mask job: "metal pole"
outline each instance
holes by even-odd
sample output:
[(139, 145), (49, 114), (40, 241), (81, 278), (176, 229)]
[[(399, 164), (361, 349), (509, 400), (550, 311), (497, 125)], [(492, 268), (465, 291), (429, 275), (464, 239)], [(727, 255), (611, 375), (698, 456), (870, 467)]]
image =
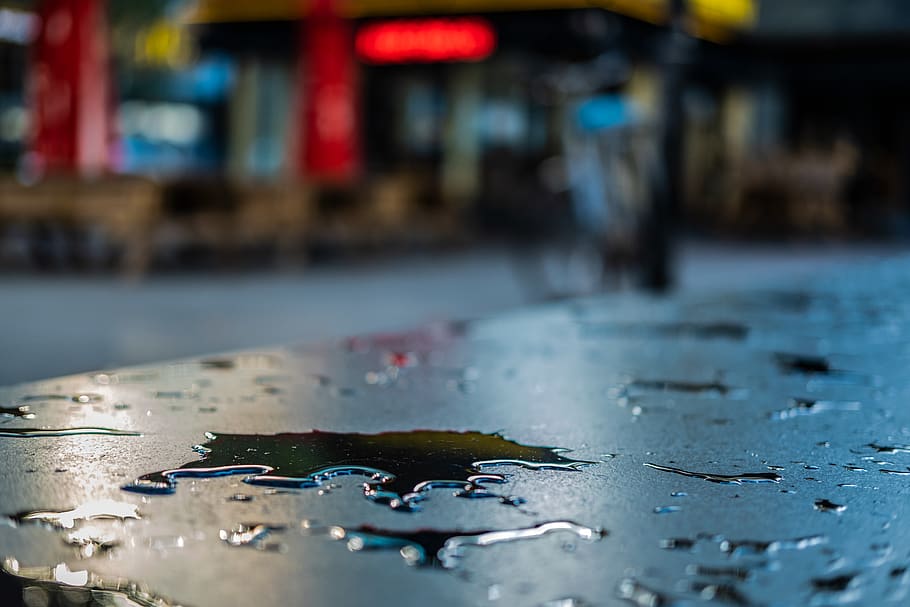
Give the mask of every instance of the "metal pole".
[(683, 119), (682, 96), (684, 70), (689, 40), (685, 34), (686, 0), (669, 0), (669, 21), (663, 49), (663, 89), (658, 146), (659, 152), (653, 183), (653, 200), (643, 223), (643, 286), (650, 291), (661, 293), (670, 289), (674, 282), (674, 256), (676, 245), (676, 232), (681, 216), (681, 206)]

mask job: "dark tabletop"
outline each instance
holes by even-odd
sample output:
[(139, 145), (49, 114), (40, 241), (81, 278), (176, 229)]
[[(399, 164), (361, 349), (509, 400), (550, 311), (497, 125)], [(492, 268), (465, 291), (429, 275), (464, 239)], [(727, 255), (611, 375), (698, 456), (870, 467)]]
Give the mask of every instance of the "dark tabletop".
[(407, 334), (373, 336), (320, 346), (281, 348), (56, 379), (0, 390), (0, 605), (247, 605), (686, 605), (690, 604), (779, 605), (904, 604), (910, 584), (908, 493), (910, 486), (910, 263), (892, 262), (777, 290), (659, 299), (628, 295), (563, 302), (477, 321), (428, 326)]

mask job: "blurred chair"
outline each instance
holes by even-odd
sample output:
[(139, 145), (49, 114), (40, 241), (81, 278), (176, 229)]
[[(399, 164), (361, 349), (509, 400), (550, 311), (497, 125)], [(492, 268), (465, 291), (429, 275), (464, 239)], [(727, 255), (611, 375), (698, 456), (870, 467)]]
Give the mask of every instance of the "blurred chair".
[(243, 265), (250, 253), (259, 250), (274, 251), (280, 262), (302, 265), (306, 260), (312, 229), (314, 203), (310, 187), (305, 183), (289, 181), (233, 181), (211, 177), (188, 176), (168, 183), (165, 187), (165, 213), (162, 224), (162, 249), (173, 252), (187, 248), (203, 250), (207, 254), (213, 254), (221, 265)]
[(810, 148), (797, 151), (780, 150), (755, 154), (733, 166), (731, 173), (732, 190), (725, 214), (726, 223), (754, 232), (764, 232), (775, 234), (791, 231), (828, 236), (841, 234), (848, 229), (845, 195), (848, 183), (855, 173), (858, 165), (858, 150), (847, 141), (839, 140), (829, 149)]
[[(53, 176), (32, 185), (24, 185), (12, 178), (0, 179), (0, 226), (5, 227), (16, 224), (35, 226), (55, 226), (68, 232), (100, 230), (118, 252), (118, 265), (123, 274), (130, 277), (139, 277), (145, 273), (152, 259), (155, 230), (160, 212), (160, 192), (157, 184), (146, 179), (129, 176), (108, 176), (87, 180), (71, 176)], [(78, 246), (69, 246), (66, 253), (73, 262), (81, 253)]]
[(119, 266), (122, 273), (130, 278), (138, 278), (145, 274), (153, 261), (156, 231), (161, 213), (160, 186), (151, 180), (133, 176), (116, 176), (90, 181), (80, 181), (76, 190), (78, 194), (69, 212), (71, 222), (76, 225), (99, 226), (106, 236), (120, 251)]
[(307, 249), (314, 216), (313, 191), (303, 183), (286, 182), (252, 182), (235, 185), (237, 204), (231, 222), (231, 240), (234, 246), (245, 247), (273, 245), (281, 262), (301, 266), (307, 261)]

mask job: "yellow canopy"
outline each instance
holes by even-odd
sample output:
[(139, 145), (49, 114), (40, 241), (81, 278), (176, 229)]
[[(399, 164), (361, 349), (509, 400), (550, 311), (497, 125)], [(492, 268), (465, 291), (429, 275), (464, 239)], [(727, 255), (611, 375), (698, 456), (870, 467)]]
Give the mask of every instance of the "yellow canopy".
[[(471, 14), (513, 11), (601, 8), (648, 22), (659, 24), (666, 22), (669, 0), (339, 0), (339, 10), (343, 15), (354, 18), (360, 17), (401, 16), (428, 14)], [(235, 0), (199, 0), (183, 19), (188, 23), (200, 23), (296, 19), (306, 16), (310, 4), (304, 0), (258, 0), (254, 2), (239, 2)], [(755, 23), (757, 0), (688, 0), (691, 17), (689, 30), (695, 35), (721, 41), (735, 31), (749, 28)]]

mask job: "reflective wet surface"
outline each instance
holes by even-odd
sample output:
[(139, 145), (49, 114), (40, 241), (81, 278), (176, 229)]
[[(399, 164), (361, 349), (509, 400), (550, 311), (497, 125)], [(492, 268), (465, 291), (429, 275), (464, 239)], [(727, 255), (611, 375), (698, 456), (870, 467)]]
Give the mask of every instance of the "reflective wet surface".
[(910, 408), (910, 302), (910, 267), (895, 264), (866, 268), (846, 285), (836, 277), (787, 289), (655, 300), (633, 296), (593, 298), (520, 311), (489, 320), (431, 325), (411, 332), (350, 339), (340, 343), (213, 356), (144, 368), (108, 370), (0, 390), (0, 605), (105, 605), (176, 606), (336, 604), (355, 605), (851, 605), (906, 604), (910, 590)]

